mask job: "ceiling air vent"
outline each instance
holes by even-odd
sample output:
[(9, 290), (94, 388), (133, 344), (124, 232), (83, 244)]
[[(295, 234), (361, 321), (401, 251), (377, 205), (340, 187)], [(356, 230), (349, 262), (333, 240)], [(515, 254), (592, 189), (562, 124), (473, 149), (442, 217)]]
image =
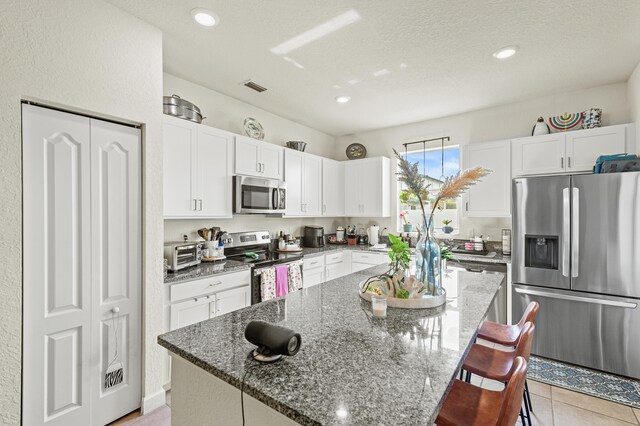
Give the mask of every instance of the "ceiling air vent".
[(267, 90), (266, 88), (250, 80), (249, 80), (241, 84), (247, 87), (260, 93), (261, 92), (263, 92)]

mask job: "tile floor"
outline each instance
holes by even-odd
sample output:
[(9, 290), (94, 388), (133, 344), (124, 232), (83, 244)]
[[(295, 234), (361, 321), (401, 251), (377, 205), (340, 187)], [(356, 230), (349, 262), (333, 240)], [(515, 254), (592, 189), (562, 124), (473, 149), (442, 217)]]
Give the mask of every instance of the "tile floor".
[[(530, 380), (529, 385), (534, 411), (532, 415), (532, 424), (538, 426), (563, 426), (584, 425), (619, 426), (640, 425), (640, 409), (635, 409), (608, 401)], [(170, 406), (164, 406), (144, 416), (140, 416), (138, 412), (131, 413), (111, 424), (113, 426), (171, 426)], [(472, 383), (492, 390), (501, 390), (504, 386), (498, 382), (473, 376)], [(518, 425), (522, 424), (518, 421)]]

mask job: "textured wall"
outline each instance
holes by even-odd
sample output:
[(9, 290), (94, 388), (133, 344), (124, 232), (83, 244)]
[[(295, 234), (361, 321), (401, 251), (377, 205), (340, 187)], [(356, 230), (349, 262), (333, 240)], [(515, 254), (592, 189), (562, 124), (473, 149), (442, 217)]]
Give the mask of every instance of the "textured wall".
[(274, 114), (239, 100), (169, 74), (164, 73), (164, 94), (168, 96), (176, 94), (196, 104), (207, 118), (203, 120), (203, 124), (236, 133), (244, 135), (243, 122), (246, 117), (253, 117), (261, 123), (265, 131), (265, 140), (282, 146), (286, 141), (298, 140), (307, 142), (306, 152), (331, 158), (335, 151), (335, 138), (329, 135)]
[(0, 195), (0, 256), (3, 260), (3, 272), (0, 277), (2, 343), (0, 350), (0, 424), (18, 424), (20, 419), (22, 270), (21, 233), (21, 136), (20, 99), (40, 100), (44, 103), (104, 117), (141, 123), (145, 125), (143, 153), (145, 187), (144, 192), (144, 290), (144, 355), (145, 371), (143, 389), (146, 395), (156, 393), (161, 387), (161, 351), (155, 340), (162, 323), (162, 248), (163, 223), (161, 215), (162, 205), (162, 159), (160, 126), (162, 85), (162, 36), (158, 30), (100, 0), (3, 0), (0, 4), (0, 48), (3, 60), (0, 69), (0, 98), (4, 100), (0, 119), (0, 180), (3, 186)]
[[(603, 108), (603, 125), (626, 123), (630, 121), (626, 83), (618, 83), (573, 92), (563, 93), (518, 103), (485, 109), (447, 117), (373, 131), (341, 136), (336, 139), (336, 159), (345, 159), (345, 149), (350, 143), (357, 142), (363, 143), (367, 148), (369, 156), (393, 156), (392, 148), (401, 149), (402, 143), (443, 136), (451, 136), (451, 144), (463, 144), (528, 136), (538, 116), (548, 117), (566, 112), (579, 112), (591, 107)], [(511, 228), (511, 219), (485, 218), (468, 219), (461, 217), (461, 227), (460, 236), (466, 238), (468, 231), (473, 228), (476, 234), (490, 235), (494, 239), (500, 239), (500, 228)], [(383, 227), (396, 230), (397, 222), (397, 188), (395, 175), (392, 173), (392, 214), (390, 218), (376, 221)]]
[(637, 142), (636, 147), (637, 152), (640, 154), (640, 62), (628, 81), (628, 96), (630, 108), (630, 121), (635, 122), (636, 124), (636, 138)]

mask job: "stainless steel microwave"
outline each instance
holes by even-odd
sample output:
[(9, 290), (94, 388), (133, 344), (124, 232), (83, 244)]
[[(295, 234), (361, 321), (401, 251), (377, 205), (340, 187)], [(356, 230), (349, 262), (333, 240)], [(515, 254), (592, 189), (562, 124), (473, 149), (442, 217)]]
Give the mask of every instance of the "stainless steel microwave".
[(269, 179), (243, 176), (234, 176), (234, 213), (244, 214), (246, 213), (253, 214), (257, 213), (270, 214), (284, 214), (286, 209), (286, 183), (282, 181)]

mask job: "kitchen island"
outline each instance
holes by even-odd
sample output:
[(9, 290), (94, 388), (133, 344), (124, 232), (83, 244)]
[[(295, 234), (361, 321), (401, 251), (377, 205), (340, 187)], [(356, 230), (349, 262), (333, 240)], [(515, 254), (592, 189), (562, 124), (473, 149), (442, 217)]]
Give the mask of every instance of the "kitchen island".
[[(221, 425), (242, 424), (241, 388), (244, 388), (244, 413), (247, 425), (317, 425), (368, 424), (424, 425), (432, 423), (471, 343), (504, 278), (502, 273), (473, 273), (454, 268), (443, 280), (447, 293), (447, 305), (436, 309), (414, 310), (389, 309), (386, 320), (372, 317), (370, 304), (358, 297), (358, 284), (369, 276), (386, 271), (386, 266), (378, 266), (303, 290), (159, 336), (158, 342), (170, 351), (173, 357), (172, 382), (172, 426), (202, 424)], [(246, 357), (254, 347), (244, 339), (244, 327), (251, 320), (261, 320), (291, 328), (302, 335), (302, 345), (298, 354), (273, 364), (258, 364)]]

